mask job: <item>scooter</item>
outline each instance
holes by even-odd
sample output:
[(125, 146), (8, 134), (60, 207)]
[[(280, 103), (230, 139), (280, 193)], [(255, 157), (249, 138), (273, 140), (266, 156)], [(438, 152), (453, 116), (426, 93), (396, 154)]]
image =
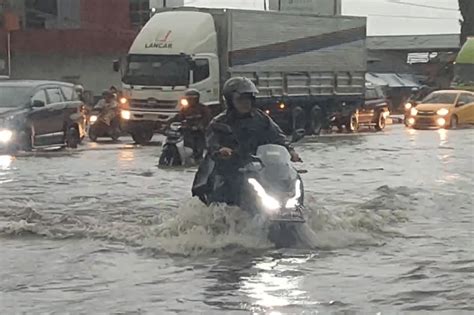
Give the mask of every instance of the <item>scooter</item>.
[[(268, 227), (268, 239), (278, 247), (290, 247), (298, 242), (296, 229), (305, 222), (304, 188), (300, 174), (306, 171), (299, 171), (293, 167), (290, 155), (285, 147), (279, 145), (269, 144), (259, 146), (255, 156), (250, 156), (239, 171), (242, 177), (238, 179), (241, 186), (240, 191), (240, 197), (237, 204), (241, 209), (250, 213), (261, 222)], [(209, 195), (202, 195), (198, 197), (209, 206), (213, 197)], [(212, 160), (208, 159), (211, 164), (210, 168), (214, 167)]]
[(110, 125), (107, 124), (102, 116), (103, 112), (97, 109), (93, 109), (89, 117), (89, 129), (88, 134), (91, 141), (96, 142), (98, 138), (105, 137), (110, 137), (113, 141), (117, 141), (121, 135), (120, 123), (119, 118), (120, 116), (117, 110), (115, 116), (111, 121)]
[(174, 122), (165, 131), (166, 140), (163, 146), (162, 152), (159, 161), (158, 166), (163, 167), (167, 167), (186, 166), (195, 164), (193, 157), (193, 149), (185, 146), (184, 143), (183, 128), (184, 128), (183, 124), (178, 122)]

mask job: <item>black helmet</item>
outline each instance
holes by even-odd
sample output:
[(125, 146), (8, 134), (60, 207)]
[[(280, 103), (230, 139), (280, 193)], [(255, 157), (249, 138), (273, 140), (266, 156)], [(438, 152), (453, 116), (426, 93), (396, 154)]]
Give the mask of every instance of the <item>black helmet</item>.
[(105, 98), (108, 97), (112, 97), (114, 96), (113, 93), (109, 90), (105, 90), (102, 92), (102, 96)]
[(249, 79), (245, 77), (233, 77), (226, 81), (223, 88), (223, 94), (226, 101), (229, 105), (234, 106), (230, 103), (232, 102), (233, 93), (246, 94), (253, 94), (254, 96), (259, 92), (257, 88), (253, 82)]

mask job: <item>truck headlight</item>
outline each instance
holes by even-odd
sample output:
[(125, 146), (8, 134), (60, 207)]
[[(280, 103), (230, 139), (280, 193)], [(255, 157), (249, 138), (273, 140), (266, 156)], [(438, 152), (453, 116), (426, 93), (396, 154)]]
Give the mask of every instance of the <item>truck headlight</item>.
[(437, 111), (437, 115), (441, 116), (445, 116), (449, 114), (449, 110), (445, 108), (442, 108)]
[(131, 118), (131, 112), (127, 110), (123, 110), (122, 109), (121, 114), (122, 119), (126, 120), (130, 120)]
[(11, 130), (5, 129), (4, 130), (0, 130), (0, 142), (2, 143), (6, 143), (10, 142), (13, 136), (13, 132)]
[(289, 209), (295, 208), (295, 207), (299, 205), (299, 199), (300, 199), (302, 194), (301, 189), (301, 181), (299, 180), (297, 180), (295, 186), (295, 196), (288, 200), (286, 204), (286, 208)]
[(418, 110), (417, 109), (413, 107), (412, 109), (411, 107), (410, 114), (412, 116), (416, 116), (418, 112)]
[(256, 179), (252, 178), (248, 178), (248, 183), (253, 187), (257, 194), (261, 199), (262, 205), (268, 210), (272, 212), (275, 212), (281, 208), (281, 205), (279, 201), (272, 197), (267, 194), (265, 190)]

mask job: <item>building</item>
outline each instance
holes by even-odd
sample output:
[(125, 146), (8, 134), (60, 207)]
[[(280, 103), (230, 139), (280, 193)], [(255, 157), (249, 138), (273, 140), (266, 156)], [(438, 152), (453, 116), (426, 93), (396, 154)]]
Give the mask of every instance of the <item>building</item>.
[[(112, 65), (113, 60), (125, 55), (139, 28), (149, 17), (149, 1), (136, 0), (0, 0), (0, 14), (2, 21), (0, 28), (0, 41), (6, 44), (0, 45), (0, 70), (2, 75), (8, 75), (8, 55), (10, 50), (11, 58), (11, 78), (52, 79), (67, 81), (84, 85), (86, 89), (98, 91), (120, 83), (119, 74), (113, 72)], [(17, 19), (17, 25), (12, 27), (9, 22), (11, 15)], [(10, 33), (10, 45), (8, 45), (8, 33)]]

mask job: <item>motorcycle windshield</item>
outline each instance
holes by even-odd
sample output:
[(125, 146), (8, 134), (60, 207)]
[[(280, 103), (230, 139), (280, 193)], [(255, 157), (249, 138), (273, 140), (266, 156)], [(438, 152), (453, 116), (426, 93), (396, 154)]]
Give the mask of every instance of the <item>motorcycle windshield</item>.
[(292, 167), (290, 154), (285, 147), (277, 145), (263, 145), (258, 148), (257, 155), (261, 160), (263, 165), (263, 168), (260, 173), (260, 179), (264, 182), (264, 186), (271, 187), (274, 192), (290, 192), (294, 190), (294, 183), (298, 177), (296, 170)]

